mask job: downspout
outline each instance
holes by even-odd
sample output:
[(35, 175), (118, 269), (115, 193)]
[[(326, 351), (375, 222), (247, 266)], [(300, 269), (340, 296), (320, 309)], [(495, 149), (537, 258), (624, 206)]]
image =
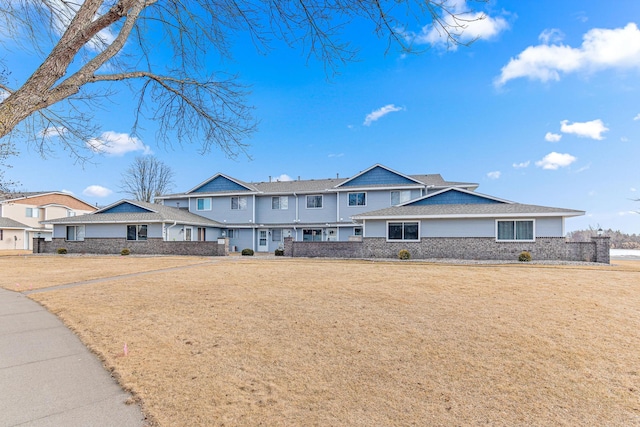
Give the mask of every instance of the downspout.
[[(294, 224), (295, 224), (299, 223), (299, 202), (298, 195), (294, 192), (293, 194), (296, 200), (296, 211), (295, 215)], [(297, 241), (297, 227), (294, 225), (294, 241)]]
[(165, 241), (168, 241), (169, 234), (169, 230), (173, 227), (177, 225), (177, 221), (174, 221), (174, 223), (166, 229)]
[(253, 228), (252, 235), (253, 233), (252, 242), (252, 250), (254, 251), (258, 250), (256, 248), (256, 223), (256, 196), (257, 195), (253, 194), (253, 200), (252, 205), (253, 203), (252, 210), (252, 216)]
[(340, 231), (339, 223), (340, 217), (340, 193), (338, 192), (336, 193), (337, 201), (336, 220), (336, 241), (340, 241), (340, 235), (339, 237)]

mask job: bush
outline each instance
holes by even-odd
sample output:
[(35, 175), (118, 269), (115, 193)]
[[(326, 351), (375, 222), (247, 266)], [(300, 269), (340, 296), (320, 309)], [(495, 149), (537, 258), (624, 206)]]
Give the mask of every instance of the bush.
[(253, 250), (249, 248), (246, 248), (241, 251), (241, 255), (246, 256), (252, 256), (254, 255), (254, 251)]
[(284, 249), (276, 249), (274, 253), (275, 253), (275, 256), (284, 256)]
[(126, 248), (123, 248), (120, 253), (122, 256), (126, 256), (131, 254), (131, 253), (130, 249)]
[(398, 252), (398, 258), (402, 260), (407, 260), (411, 258), (410, 253), (408, 250), (404, 249)]
[(57, 250), (57, 254), (67, 254), (67, 249), (65, 248), (58, 248)]
[(524, 252), (521, 252), (518, 258), (518, 261), (523, 262), (529, 262), (533, 259), (532, 258), (531, 254), (527, 251), (522, 251)]

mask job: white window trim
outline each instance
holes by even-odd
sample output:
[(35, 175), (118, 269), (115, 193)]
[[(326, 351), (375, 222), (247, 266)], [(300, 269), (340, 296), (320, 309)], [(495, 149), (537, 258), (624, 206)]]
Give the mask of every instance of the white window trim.
[[(367, 205), (368, 195), (367, 197), (367, 192), (363, 191), (359, 191), (355, 192), (351, 192), (347, 193), (347, 207), (352, 208), (357, 208), (366, 207)], [(351, 195), (352, 194), (364, 194), (365, 200), (365, 204), (363, 205), (350, 205), (349, 202), (349, 195)]]
[[(247, 210), (248, 204), (248, 198), (245, 196), (231, 196), (229, 200), (230, 200), (230, 209), (235, 211), (236, 210)], [(237, 202), (238, 207), (234, 209), (233, 206), (233, 201), (234, 197), (238, 199), (238, 204)], [(243, 199), (245, 200), (244, 207), (242, 207), (241, 200)]]
[[(127, 224), (126, 227), (126, 233), (127, 233), (125, 237), (126, 241), (130, 241), (130, 242), (134, 241), (138, 241), (145, 242), (149, 240), (149, 235), (148, 237), (149, 229), (149, 225), (147, 224)], [(128, 227), (131, 226), (135, 226), (136, 228), (136, 238), (134, 239), (128, 239)], [(138, 228), (143, 226), (145, 226), (147, 231), (147, 235), (146, 239), (140, 239), (139, 236), (139, 231), (141, 230)]]
[[(311, 195), (307, 195), (305, 199), (305, 205), (306, 209), (323, 209), (324, 205), (324, 199), (323, 195), (319, 194), (315, 194)], [(318, 195), (321, 199), (321, 206), (319, 207), (309, 207), (308, 200), (309, 197), (318, 197)]]
[[(422, 220), (387, 220), (385, 229), (386, 237), (386, 242), (421, 242), (421, 226)], [(389, 239), (389, 223), (418, 223), (418, 239)]]
[(395, 192), (401, 193), (406, 192), (410, 195), (409, 196), (408, 199), (404, 201), (399, 197), (400, 201), (396, 204), (401, 204), (407, 202), (411, 200), (411, 190), (393, 190), (389, 192), (390, 196), (390, 203), (391, 207), (397, 205), (393, 203), (392, 197), (392, 193)]
[[(196, 198), (196, 210), (199, 211), (211, 211), (212, 204), (212, 200), (209, 196), (209, 198)], [(204, 208), (205, 209), (199, 209), (198, 206), (198, 202), (199, 200), (203, 200), (204, 201), (209, 200), (209, 207), (208, 209)]]
[[(535, 242), (536, 238), (536, 222), (534, 218), (503, 218), (495, 220), (495, 241), (500, 243), (507, 242)], [(518, 222), (531, 221), (533, 224), (533, 239), (498, 239), (498, 222), (506, 222), (508, 221)]]
[[(65, 241), (71, 242), (84, 241), (85, 239), (85, 226), (83, 225), (67, 225), (65, 228)], [(68, 232), (67, 228), (68, 228), (71, 227), (75, 228), (75, 239), (71, 240), (68, 240)]]
[[(274, 210), (288, 210), (288, 205), (289, 199), (288, 201), (289, 196), (272, 196), (271, 199), (271, 209)], [(273, 208), (273, 201), (276, 197), (278, 200), (278, 208)], [(285, 201), (286, 207), (283, 207), (283, 201)]]

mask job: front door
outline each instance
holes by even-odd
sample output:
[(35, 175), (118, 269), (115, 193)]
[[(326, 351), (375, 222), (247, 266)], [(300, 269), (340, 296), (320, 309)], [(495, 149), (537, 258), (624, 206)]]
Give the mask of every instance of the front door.
[(258, 233), (258, 251), (260, 252), (264, 252), (268, 251), (268, 247), (267, 230), (259, 230)]

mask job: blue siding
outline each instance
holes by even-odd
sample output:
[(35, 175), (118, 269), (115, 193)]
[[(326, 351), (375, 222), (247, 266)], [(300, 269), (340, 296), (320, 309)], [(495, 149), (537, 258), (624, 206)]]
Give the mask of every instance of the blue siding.
[(429, 205), (452, 204), (498, 204), (502, 202), (480, 196), (452, 190), (421, 200), (409, 204), (414, 206), (419, 205)]
[(222, 176), (219, 176), (214, 179), (204, 184), (193, 191), (193, 193), (198, 193), (202, 192), (207, 193), (219, 192), (232, 191), (251, 191), (245, 187), (230, 180)]
[(385, 184), (389, 185), (406, 184), (416, 184), (416, 182), (389, 171), (377, 165), (376, 167), (346, 183), (342, 186), (357, 186), (376, 185)]
[(147, 213), (153, 211), (125, 202), (124, 202), (109, 209), (96, 214), (96, 215), (110, 213)]

